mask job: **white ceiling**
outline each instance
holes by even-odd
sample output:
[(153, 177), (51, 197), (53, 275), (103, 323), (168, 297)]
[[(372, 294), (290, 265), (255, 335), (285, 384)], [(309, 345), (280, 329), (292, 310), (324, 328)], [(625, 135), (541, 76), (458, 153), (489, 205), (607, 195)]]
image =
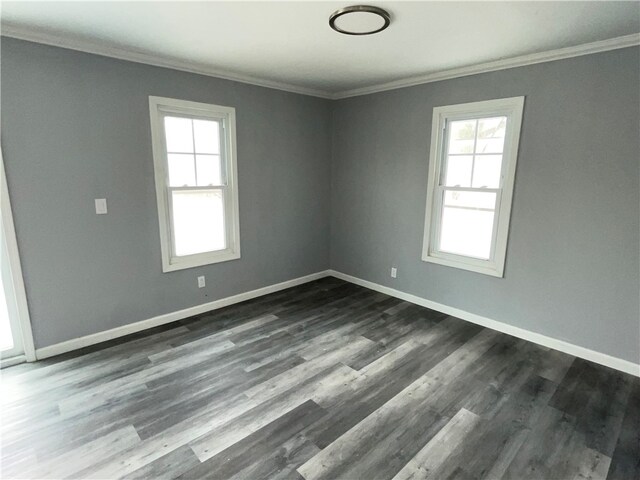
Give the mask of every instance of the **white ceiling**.
[(263, 83), (276, 82), (329, 95), (447, 70), (624, 36), (640, 32), (640, 5), (637, 1), (621, 2), (516, 2), (366, 2), (387, 9), (392, 17), (391, 26), (383, 33), (362, 37), (341, 35), (328, 28), (328, 17), (334, 10), (358, 2), (154, 2), (2, 2), (2, 34), (46, 41), (55, 38), (57, 44), (100, 46), (87, 51), (98, 51), (102, 48), (152, 55), (174, 63), (189, 64), (201, 71), (217, 71), (232, 77), (260, 79)]

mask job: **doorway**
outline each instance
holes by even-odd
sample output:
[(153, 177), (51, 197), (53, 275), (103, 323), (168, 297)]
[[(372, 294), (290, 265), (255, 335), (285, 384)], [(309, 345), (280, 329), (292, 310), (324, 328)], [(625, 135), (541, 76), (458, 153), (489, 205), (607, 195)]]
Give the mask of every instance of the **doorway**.
[(24, 354), (24, 349), (22, 343), (22, 333), (19, 325), (15, 299), (15, 293), (12, 287), (12, 283), (8, 252), (6, 242), (5, 228), (0, 234), (0, 269), (1, 273), (0, 304), (0, 357), (4, 366), (6, 360), (20, 356)]
[(18, 252), (3, 159), (0, 149), (0, 367), (4, 367), (27, 361), (35, 361), (35, 355), (20, 262)]

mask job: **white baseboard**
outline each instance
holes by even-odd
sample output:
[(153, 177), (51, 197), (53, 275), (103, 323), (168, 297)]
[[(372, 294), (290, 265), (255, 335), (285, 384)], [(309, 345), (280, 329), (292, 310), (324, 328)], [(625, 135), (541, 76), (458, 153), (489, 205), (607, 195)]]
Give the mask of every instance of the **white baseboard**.
[(0, 369), (1, 369), (16, 365), (26, 362), (26, 356), (24, 355), (19, 355), (15, 356), (3, 359), (0, 359)]
[(640, 377), (640, 365), (629, 361), (517, 327), (407, 293), (333, 270), (326, 270), (287, 281), (184, 309), (108, 330), (70, 340), (42, 348), (36, 349), (36, 356), (38, 360), (58, 355), (155, 327), (262, 296), (329, 276), (331, 276), (428, 308), (510, 335), (584, 359)]
[(58, 355), (103, 342), (152, 328), (203, 313), (221, 308), (306, 283), (329, 276), (329, 271), (323, 271), (260, 288), (203, 304), (176, 311), (101, 332), (73, 339), (42, 348), (36, 349), (36, 356), (38, 360)]
[(465, 320), (491, 329), (578, 357), (636, 376), (640, 377), (640, 365), (629, 361), (550, 337), (514, 326), (429, 300), (388, 287), (336, 271), (330, 269), (329, 274), (335, 277), (409, 302)]

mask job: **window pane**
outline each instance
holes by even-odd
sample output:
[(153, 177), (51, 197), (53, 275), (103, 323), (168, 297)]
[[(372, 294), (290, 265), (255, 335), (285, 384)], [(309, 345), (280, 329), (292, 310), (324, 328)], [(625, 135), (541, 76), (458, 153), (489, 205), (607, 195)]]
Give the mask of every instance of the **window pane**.
[(473, 158), (470, 154), (469, 156), (449, 156), (447, 161), (446, 170), (446, 176), (445, 186), (452, 186), (471, 187), (471, 179)]
[(219, 154), (220, 152), (220, 126), (218, 121), (208, 120), (194, 120), (193, 123), (194, 127), (195, 145), (196, 153)]
[(475, 156), (475, 160), (473, 174), (473, 182), (472, 187), (477, 188), (485, 187), (492, 188), (499, 188), (502, 163), (502, 155), (483, 155), (481, 156)]
[(165, 117), (165, 128), (166, 146), (168, 152), (185, 153), (189, 153), (194, 151), (193, 146), (192, 119), (177, 117)]
[(505, 131), (506, 127), (506, 117), (496, 117), (494, 118), (487, 118), (479, 120), (478, 125), (478, 137), (476, 145), (476, 153), (503, 153)]
[(489, 209), (493, 210), (495, 207), (496, 193), (492, 192), (460, 191), (446, 191), (445, 194), (444, 203), (445, 207), (454, 207), (470, 209)]
[(211, 190), (207, 191), (172, 191), (174, 246), (176, 256), (181, 256), (213, 251), (226, 249), (223, 191), (219, 190)]
[(198, 186), (221, 185), (221, 161), (219, 155), (196, 155), (197, 175), (197, 180)]
[(470, 210), (458, 208), (444, 207), (442, 217), (440, 236), (440, 251), (488, 260), (490, 257), (494, 215), (493, 211)]
[(448, 153), (452, 154), (461, 153), (473, 153), (476, 126), (477, 122), (476, 120), (467, 120), (463, 121), (451, 121), (448, 126), (449, 138)]
[(169, 185), (173, 187), (188, 186), (195, 186), (195, 171), (194, 156), (190, 154), (168, 154)]

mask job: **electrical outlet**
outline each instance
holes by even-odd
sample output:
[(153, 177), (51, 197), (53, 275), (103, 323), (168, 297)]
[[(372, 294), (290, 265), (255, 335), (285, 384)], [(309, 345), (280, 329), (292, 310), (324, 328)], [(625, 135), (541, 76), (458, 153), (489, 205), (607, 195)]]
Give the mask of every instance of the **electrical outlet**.
[(198, 276), (197, 279), (198, 283), (198, 287), (200, 288), (204, 288), (206, 284), (205, 280), (205, 276)]
[(107, 214), (107, 204), (106, 199), (102, 198), (103, 199), (94, 199), (96, 214), (100, 215), (103, 214)]
[(393, 278), (397, 278), (397, 268), (395, 267), (391, 267), (390, 274), (391, 277)]

